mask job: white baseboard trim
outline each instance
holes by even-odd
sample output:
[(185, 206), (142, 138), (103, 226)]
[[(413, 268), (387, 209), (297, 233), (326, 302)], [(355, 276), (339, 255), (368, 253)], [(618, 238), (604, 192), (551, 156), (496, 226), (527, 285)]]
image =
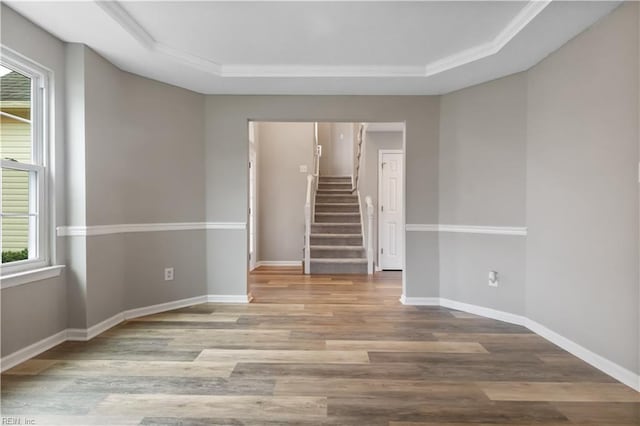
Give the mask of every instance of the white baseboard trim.
[(123, 312), (124, 319), (126, 320), (168, 311), (181, 308), (195, 305), (207, 302), (207, 296), (195, 296), (197, 297), (188, 298), (144, 307), (131, 309)]
[(527, 319), (527, 328), (570, 353), (615, 379), (632, 388), (640, 393), (640, 375), (633, 372), (621, 366), (610, 360), (603, 357), (547, 328), (543, 325), (531, 320)]
[(228, 303), (243, 304), (250, 303), (253, 298), (250, 294), (248, 295), (213, 295), (211, 294), (207, 296), (207, 302), (212, 303)]
[[(523, 326), (624, 384), (640, 392), (640, 375), (633, 372), (593, 352), (538, 323), (522, 316), (502, 311), (443, 298), (419, 297), (407, 297), (403, 294), (399, 300), (405, 305), (434, 306), (441, 306)], [(216, 303), (250, 303), (253, 298), (251, 294), (246, 295), (213, 295), (201, 296), (139, 308), (128, 310), (113, 316), (87, 329), (66, 329), (43, 339), (4, 357), (0, 361), (0, 371), (5, 371), (67, 340), (80, 341), (89, 340), (125, 320), (202, 303), (206, 301)]]
[(88, 328), (89, 329), (71, 328), (67, 329), (67, 340), (74, 341), (87, 341), (109, 329), (121, 323), (124, 319), (123, 313), (119, 313)]
[(78, 341), (88, 341), (107, 330), (117, 325), (126, 320), (168, 311), (207, 302), (207, 296), (198, 296), (196, 297), (183, 299), (144, 307), (127, 310), (114, 315), (107, 319), (86, 329), (71, 328), (67, 329), (67, 340)]
[(223, 303), (250, 303), (253, 298), (250, 293), (247, 295), (206, 295), (183, 299), (124, 311), (102, 321), (86, 329), (74, 328), (68, 328), (3, 357), (0, 360), (0, 371), (3, 372), (42, 353), (47, 350), (66, 341), (88, 341), (102, 333), (126, 320), (208, 302)]
[(0, 361), (0, 370), (3, 372), (56, 346), (67, 340), (67, 330), (63, 330), (59, 332), (43, 339), (13, 353), (3, 357)]
[(407, 297), (403, 294), (400, 298), (400, 302), (404, 305), (423, 306), (440, 306), (440, 299), (431, 297)]
[(430, 306), (441, 306), (470, 313), (481, 316), (514, 324), (523, 326), (554, 344), (624, 384), (639, 392), (640, 392), (640, 375), (633, 372), (599, 355), (563, 336), (553, 331), (541, 324), (526, 317), (502, 311), (443, 298), (409, 297), (402, 295), (400, 299), (401, 303), (407, 305)]
[(528, 319), (524, 317), (506, 312), (497, 310), (490, 308), (464, 303), (444, 298), (440, 298), (440, 306), (470, 313), (484, 317), (519, 325), (526, 327)]
[(265, 266), (301, 266), (302, 264), (302, 260), (297, 260), (299, 261), (259, 261), (256, 263), (256, 267)]

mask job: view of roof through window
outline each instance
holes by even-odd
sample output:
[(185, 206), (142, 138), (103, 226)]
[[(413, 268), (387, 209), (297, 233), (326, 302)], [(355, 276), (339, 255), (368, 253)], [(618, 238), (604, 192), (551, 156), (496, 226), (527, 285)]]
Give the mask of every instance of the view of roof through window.
[[(32, 164), (31, 84), (31, 79), (13, 70), (0, 66), (0, 159)], [(28, 250), (29, 243), (30, 199), (29, 172), (2, 167), (2, 263), (12, 262), (27, 259), (29, 255)]]

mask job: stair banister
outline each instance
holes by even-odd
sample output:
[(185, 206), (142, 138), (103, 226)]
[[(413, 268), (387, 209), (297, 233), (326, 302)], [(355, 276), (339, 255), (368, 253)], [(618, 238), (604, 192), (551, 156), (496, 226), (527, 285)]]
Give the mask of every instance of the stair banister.
[(322, 145), (319, 144), (319, 131), (318, 122), (314, 122), (314, 158), (313, 173), (316, 178), (315, 189), (316, 193), (318, 189), (319, 179), (320, 165), (320, 161), (322, 154)]
[(304, 262), (304, 270), (305, 274), (310, 274), (310, 238), (311, 232), (312, 210), (312, 202), (314, 198), (314, 181), (315, 179), (313, 174), (309, 174), (307, 177), (307, 184), (306, 199), (304, 208), (305, 218), (305, 248), (304, 253), (305, 257)]
[(367, 270), (369, 275), (373, 274), (374, 270), (373, 263), (374, 263), (373, 238), (373, 225), (374, 213), (375, 211), (371, 196), (366, 196), (365, 201), (367, 212), (367, 250)]
[(359, 125), (359, 129), (357, 135), (357, 147), (354, 168), (354, 174), (353, 191), (356, 192), (359, 188), (360, 172), (363, 153), (363, 146), (365, 134), (366, 126), (364, 123)]

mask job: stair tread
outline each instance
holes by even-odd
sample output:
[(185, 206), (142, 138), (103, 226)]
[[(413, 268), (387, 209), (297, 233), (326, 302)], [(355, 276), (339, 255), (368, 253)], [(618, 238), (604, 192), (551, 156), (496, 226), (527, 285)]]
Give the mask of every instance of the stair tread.
[(358, 212), (317, 212), (314, 214), (318, 215), (322, 215), (325, 216), (329, 215), (344, 216), (358, 216), (361, 214)]
[(321, 206), (356, 206), (360, 205), (356, 202), (354, 203), (322, 203), (316, 202), (316, 206), (320, 205)]
[(311, 258), (310, 260), (311, 262), (320, 263), (352, 263), (354, 264), (367, 263), (367, 259), (365, 258), (346, 258), (348, 259), (340, 258)]

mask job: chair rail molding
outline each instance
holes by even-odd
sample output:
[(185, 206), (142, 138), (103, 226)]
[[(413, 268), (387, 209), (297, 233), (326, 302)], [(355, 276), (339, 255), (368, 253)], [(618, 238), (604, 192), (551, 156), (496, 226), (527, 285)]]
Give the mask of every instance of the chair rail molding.
[(489, 226), (467, 225), (434, 224), (407, 224), (404, 229), (409, 232), (439, 232), (462, 233), (485, 234), (502, 235), (525, 236), (527, 235), (527, 227), (501, 226)]
[(217, 230), (221, 229), (232, 230), (242, 230), (246, 229), (246, 222), (172, 222), (170, 223), (148, 223), (126, 224), (100, 225), (78, 226), (60, 226), (56, 228), (58, 237), (90, 236), (116, 234), (143, 232), (178, 231), (195, 230)]

